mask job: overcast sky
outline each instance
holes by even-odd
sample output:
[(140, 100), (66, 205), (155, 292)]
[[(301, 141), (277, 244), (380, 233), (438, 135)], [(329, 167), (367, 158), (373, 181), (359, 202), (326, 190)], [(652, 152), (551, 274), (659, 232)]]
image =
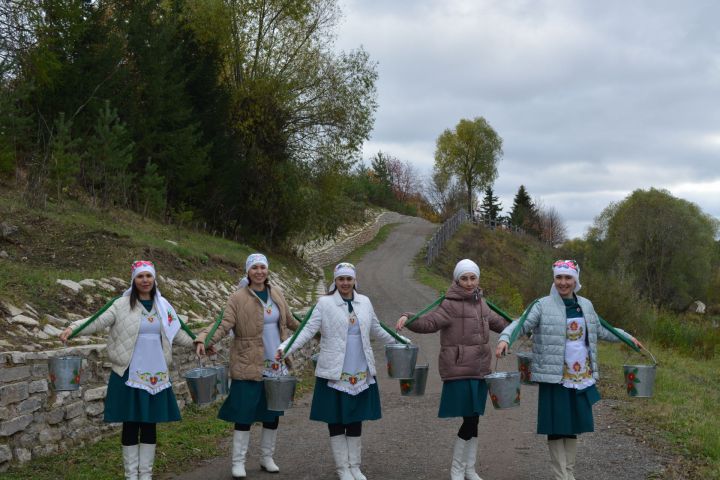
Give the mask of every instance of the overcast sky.
[(363, 149), (365, 160), (380, 150), (412, 163), (424, 174), (430, 174), (434, 160), (435, 140), (444, 129), (453, 128), (461, 118), (485, 117), (504, 140), (504, 153), (495, 187), (507, 214), (520, 184), (524, 184), (532, 197), (558, 209), (572, 237), (583, 235), (595, 216), (612, 201), (621, 200), (636, 188), (665, 188), (677, 196), (697, 203), (705, 212), (720, 218), (720, 28), (720, 1), (680, 1), (506, 0), (339, 0), (344, 16), (338, 29), (337, 46), (345, 51), (362, 45), (378, 64), (379, 107), (372, 136)]

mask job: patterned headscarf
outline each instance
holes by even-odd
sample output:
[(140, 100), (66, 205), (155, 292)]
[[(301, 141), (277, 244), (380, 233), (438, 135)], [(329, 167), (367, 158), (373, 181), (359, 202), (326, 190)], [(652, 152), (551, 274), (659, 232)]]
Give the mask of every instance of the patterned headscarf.
[(240, 281), (238, 285), (238, 289), (241, 289), (245, 287), (250, 284), (247, 274), (252, 267), (257, 264), (263, 265), (267, 268), (269, 268), (269, 263), (267, 258), (264, 254), (258, 253), (253, 253), (247, 257), (245, 265), (245, 270), (246, 274)]
[(155, 284), (155, 292), (154, 304), (157, 310), (163, 326), (163, 332), (170, 344), (181, 327), (178, 315), (168, 301), (163, 298), (158, 285), (155, 267), (151, 261), (141, 260), (133, 263), (131, 267), (131, 275), (130, 286), (123, 294), (123, 296), (130, 296), (133, 284), (137, 275), (143, 272), (149, 272), (153, 277)]
[(581, 285), (579, 279), (580, 269), (578, 263), (574, 260), (558, 260), (552, 264), (553, 277), (560, 275), (568, 275), (573, 277), (576, 282), (574, 292), (577, 292), (581, 289)]

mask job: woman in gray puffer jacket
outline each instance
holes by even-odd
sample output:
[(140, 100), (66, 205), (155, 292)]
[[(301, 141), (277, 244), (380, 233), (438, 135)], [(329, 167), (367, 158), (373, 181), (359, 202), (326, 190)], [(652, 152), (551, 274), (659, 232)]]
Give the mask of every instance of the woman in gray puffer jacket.
[[(479, 288), (479, 267), (475, 262), (465, 259), (457, 263), (454, 272), (454, 280), (438, 308), (423, 316), (407, 326), (411, 331), (419, 333), (431, 333), (440, 331), (441, 350), (439, 356), (439, 372), (443, 382), (443, 387), (438, 416), (442, 418), (463, 417), (463, 423), (458, 432), (454, 447), (451, 474), (451, 480), (481, 480), (475, 470), (477, 453), (479, 416), (484, 414), (487, 392), (487, 386), (484, 377), (490, 373), (492, 350), (489, 344), (489, 331), (501, 332), (509, 323), (490, 309), (485, 301)], [(404, 313), (397, 322), (396, 329), (401, 330), (412, 313)]]
[[(600, 398), (594, 383), (599, 379), (597, 340), (603, 340), (615, 342), (621, 341), (602, 326), (591, 302), (587, 299), (575, 294), (581, 287), (579, 280), (579, 267), (574, 260), (558, 260), (553, 265), (553, 284), (549, 295), (540, 299), (530, 310), (525, 321), (521, 327), (520, 334), (533, 333), (533, 354), (531, 370), (531, 379), (539, 384), (537, 433), (547, 435), (551, 461), (551, 467), (555, 480), (574, 480), (577, 434), (594, 431), (592, 407)], [(520, 323), (516, 320), (502, 332), (495, 353), (499, 357), (507, 352), (510, 337)], [(616, 330), (637, 345), (641, 346), (637, 340), (623, 330)]]

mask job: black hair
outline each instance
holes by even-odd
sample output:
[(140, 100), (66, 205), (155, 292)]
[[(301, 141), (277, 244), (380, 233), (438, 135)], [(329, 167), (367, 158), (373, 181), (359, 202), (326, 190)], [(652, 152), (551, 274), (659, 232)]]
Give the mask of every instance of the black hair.
[[(139, 299), (139, 295), (134, 279), (132, 282), (130, 297), (130, 307), (132, 311), (134, 309)], [(155, 298), (157, 290), (156, 282), (154, 282), (153, 287), (150, 293), (151, 299)]]

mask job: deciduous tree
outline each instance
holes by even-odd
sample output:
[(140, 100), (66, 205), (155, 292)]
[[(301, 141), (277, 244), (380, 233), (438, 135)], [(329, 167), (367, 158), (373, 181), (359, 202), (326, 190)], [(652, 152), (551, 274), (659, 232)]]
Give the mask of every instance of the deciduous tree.
[(475, 201), (475, 193), (478, 189), (482, 190), (497, 178), (497, 163), (502, 155), (502, 139), (484, 117), (478, 117), (472, 120), (462, 119), (456, 126), (454, 130), (446, 129), (438, 138), (436, 142), (435, 163), (439, 170), (447, 174), (456, 176), (465, 188), (466, 198), (466, 206), (468, 213), (472, 214)]

